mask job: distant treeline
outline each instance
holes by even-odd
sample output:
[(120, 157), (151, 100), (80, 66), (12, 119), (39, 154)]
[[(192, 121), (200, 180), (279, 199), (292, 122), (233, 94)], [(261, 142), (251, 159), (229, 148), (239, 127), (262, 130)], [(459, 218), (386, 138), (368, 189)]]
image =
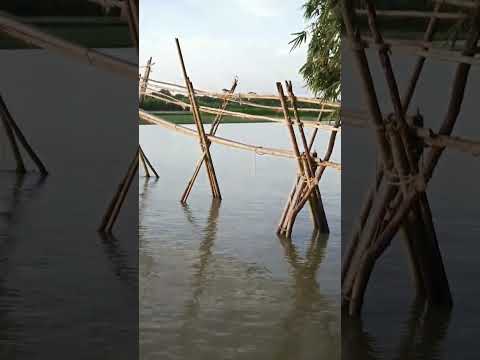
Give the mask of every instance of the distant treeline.
[[(100, 5), (84, 0), (39, 0), (35, 1), (29, 0), (0, 0), (0, 9), (18, 16), (100, 16), (104, 15), (104, 9)], [(118, 15), (120, 9), (116, 9), (110, 15)]]
[[(181, 111), (188, 110), (174, 104), (168, 103), (158, 99), (150, 97), (146, 97), (143, 104), (143, 109), (147, 111)], [(278, 112), (267, 109), (257, 108), (250, 106), (232, 102), (228, 106), (227, 110), (254, 115), (276, 116), (284, 116)], [(205, 106), (214, 108), (218, 108), (222, 105), (222, 100), (206, 96), (198, 96), (197, 100), (200, 106)], [(280, 105), (278, 100), (268, 99), (256, 99), (251, 101), (249, 101), (258, 104), (279, 107)], [(182, 94), (173, 94), (164, 89), (160, 91), (160, 92), (173, 97), (184, 102), (189, 103), (188, 98)], [(311, 104), (302, 104), (301, 107), (318, 108), (318, 106)], [(303, 114), (308, 117), (316, 117), (315, 113)]]

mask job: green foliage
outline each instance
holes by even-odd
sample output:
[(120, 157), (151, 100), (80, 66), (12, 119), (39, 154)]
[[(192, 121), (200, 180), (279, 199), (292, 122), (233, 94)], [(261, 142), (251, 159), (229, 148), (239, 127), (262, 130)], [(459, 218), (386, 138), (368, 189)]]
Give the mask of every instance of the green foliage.
[(340, 35), (341, 31), (341, 24), (340, 19), (335, 11), (338, 0), (308, 0), (303, 6), (305, 19), (310, 22), (306, 29), (294, 34), (294, 38), (290, 43), (292, 46), (292, 50), (308, 42), (308, 49), (306, 63), (301, 67), (300, 72), (304, 78), (309, 88), (318, 96), (320, 96), (327, 100), (339, 100), (340, 94), (341, 61), (340, 48), (341, 39)]

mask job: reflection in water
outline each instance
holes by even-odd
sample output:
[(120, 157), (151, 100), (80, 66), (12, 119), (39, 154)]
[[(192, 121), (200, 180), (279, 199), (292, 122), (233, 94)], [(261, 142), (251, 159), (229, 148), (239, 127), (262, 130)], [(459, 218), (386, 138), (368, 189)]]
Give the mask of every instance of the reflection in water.
[(342, 358), (346, 360), (380, 360), (387, 359), (410, 360), (421, 359), (438, 360), (442, 358), (442, 346), (447, 334), (451, 315), (450, 311), (431, 307), (427, 307), (423, 301), (415, 301), (410, 308), (408, 319), (406, 320), (402, 329), (400, 339), (394, 349), (392, 355), (388, 356), (386, 350), (380, 348), (374, 336), (370, 335), (364, 328), (364, 324), (360, 318), (354, 318), (342, 313)]
[[(72, 180), (67, 181), (58, 175), (44, 178), (31, 173), (19, 176), (14, 173), (2, 172), (0, 176), (0, 358), (17, 360), (59, 358), (80, 359), (96, 359), (105, 358), (130, 359), (139, 352), (135, 340), (138, 335), (137, 328), (133, 325), (138, 323), (138, 266), (138, 246), (135, 237), (128, 237), (129, 231), (119, 232), (119, 238), (101, 237), (95, 231), (96, 214), (100, 214), (104, 206), (103, 200), (96, 203), (85, 201), (85, 193), (92, 194), (98, 188), (91, 188), (87, 191)], [(124, 214), (129, 215), (132, 208), (127, 208)], [(71, 191), (78, 188), (84, 191)], [(118, 344), (115, 348), (110, 344)]]
[[(189, 332), (200, 311), (200, 299), (205, 287), (208, 283), (206, 273), (212, 254), (212, 248), (216, 239), (217, 231), (217, 224), (221, 202), (217, 199), (213, 199), (208, 214), (207, 222), (202, 232), (203, 237), (198, 250), (198, 263), (193, 266), (195, 270), (193, 273), (191, 282), (192, 294), (191, 299), (187, 299), (185, 306), (184, 322), (180, 333), (182, 338), (182, 342), (186, 347), (188, 342), (192, 337)], [(199, 226), (193, 215), (191, 210), (188, 205), (182, 205), (183, 210), (188, 221), (191, 225), (198, 229)]]
[(10, 228), (17, 217), (21, 216), (21, 205), (33, 196), (37, 190), (39, 190), (45, 181), (45, 177), (41, 176), (31, 176), (24, 174), (18, 174), (14, 172), (2, 172), (0, 179), (0, 325), (0, 353), (3, 359), (20, 355), (13, 345), (18, 341), (21, 334), (23, 326), (17, 323), (10, 314), (14, 308), (13, 305), (21, 300), (19, 290), (7, 285), (9, 273), (11, 269), (10, 256), (14, 252), (16, 243), (13, 238), (9, 236)]
[(99, 236), (104, 246), (105, 252), (109, 260), (112, 265), (115, 276), (131, 288), (133, 296), (137, 296), (138, 292), (138, 267), (135, 260), (131, 265), (131, 259), (132, 255), (131, 251), (123, 249), (121, 243), (113, 233), (105, 233), (99, 232)]
[[(335, 360), (340, 358), (340, 317), (337, 281), (339, 270), (338, 254), (340, 250), (339, 225), (339, 177), (330, 172), (323, 181), (324, 195), (331, 216), (332, 232), (329, 238), (312, 234), (309, 212), (300, 213), (292, 242), (277, 239), (275, 232), (285, 196), (291, 186), (291, 175), (296, 170), (291, 160), (263, 157), (257, 160), (255, 176), (251, 174), (251, 154), (218, 147), (212, 148), (218, 178), (225, 196), (221, 203), (212, 200), (206, 174), (202, 172), (187, 206), (181, 206), (179, 199), (198, 154), (198, 143), (154, 127), (144, 127), (141, 141), (155, 166), (170, 169), (156, 182), (139, 188), (140, 354), (140, 359), (191, 360), (196, 359), (215, 360), (315, 360), (322, 358)], [(290, 146), (284, 129), (270, 124), (253, 124), (248, 126), (229, 124), (222, 128), (222, 135), (262, 143), (268, 136), (268, 145), (282, 147)], [(162, 142), (162, 152), (157, 146)]]
[[(296, 359), (301, 358), (302, 352), (302, 346), (301, 339), (298, 335), (305, 331), (305, 326), (308, 322), (308, 318), (314, 312), (316, 303), (324, 304), (328, 302), (322, 297), (316, 277), (319, 267), (324, 258), (329, 236), (328, 234), (321, 234), (314, 230), (308, 249), (306, 253), (305, 258), (301, 258), (295, 245), (291, 240), (284, 237), (279, 237), (280, 242), (284, 249), (286, 258), (290, 266), (295, 290), (294, 303), (285, 320), (283, 327), (287, 330), (284, 343), (279, 349), (278, 354), (274, 359)], [(329, 352), (322, 352), (318, 354), (323, 358), (328, 358), (335, 359), (339, 358), (339, 347), (338, 340), (340, 331), (335, 314), (327, 313), (322, 323), (324, 327), (323, 333), (329, 338), (318, 341), (325, 341), (330, 344), (329, 349), (333, 349)]]

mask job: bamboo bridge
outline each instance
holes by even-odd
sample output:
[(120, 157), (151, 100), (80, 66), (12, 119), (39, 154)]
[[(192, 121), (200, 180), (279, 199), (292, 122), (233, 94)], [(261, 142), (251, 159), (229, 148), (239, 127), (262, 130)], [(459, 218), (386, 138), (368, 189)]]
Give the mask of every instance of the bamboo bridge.
[[(263, 120), (285, 124), (292, 149), (265, 148), (216, 136), (223, 115), (235, 116), (252, 121), (251, 116), (226, 110), (229, 103), (237, 101), (249, 106), (255, 103), (255, 96), (248, 94), (235, 94), (236, 80), (227, 94), (196, 90), (187, 73), (179, 42), (177, 46), (186, 85), (170, 84), (151, 79), (147, 75), (139, 76), (137, 65), (53, 36), (6, 13), (0, 13), (0, 31), (15, 38), (127, 77), (140, 80), (140, 100), (149, 95), (191, 110), (197, 131), (169, 123), (143, 110), (139, 110), (139, 119), (197, 138), (200, 143), (201, 155), (181, 200), (186, 202), (200, 168), (205, 163), (213, 197), (218, 199), (222, 198), (210, 150), (212, 142), (267, 155), (287, 157), (296, 160), (298, 172), (284, 209), (278, 229), (279, 234), (290, 236), (296, 216), (308, 201), (313, 217), (314, 226), (322, 232), (329, 232), (318, 183), (326, 168), (341, 170), (341, 165), (330, 161), (336, 135), (340, 132), (340, 124), (370, 128), (375, 136), (380, 165), (374, 183), (367, 193), (367, 200), (358, 217), (358, 223), (352, 232), (342, 265), (342, 306), (351, 315), (360, 315), (368, 282), (376, 263), (390, 245), (395, 235), (401, 231), (408, 250), (414, 283), (418, 295), (425, 298), (428, 305), (451, 307), (453, 302), (441, 253), (432, 218), (432, 214), (426, 190), (443, 152), (448, 148), (472, 155), (480, 155), (480, 141), (453, 136), (453, 131), (462, 106), (471, 67), (479, 65), (480, 0), (437, 0), (432, 12), (393, 11), (377, 10), (372, 0), (365, 0), (366, 8), (357, 9), (353, 0), (342, 0), (339, 4), (345, 29), (345, 43), (350, 46), (355, 59), (367, 110), (355, 112), (342, 108), (334, 126), (321, 123), (323, 115), (337, 111), (340, 105), (295, 96), (291, 83), (277, 83), (278, 94), (258, 97), (278, 100), (280, 105), (270, 109), (282, 114), (284, 118), (269, 116)], [(419, 116), (407, 114), (424, 66), (427, 60), (446, 61), (456, 65), (448, 108), (438, 131), (424, 127)], [(0, 115), (16, 160), (18, 173), (26, 171), (19, 148), (23, 146), (41, 173), (46, 176), (47, 170), (2, 100), (0, 104)], [(154, 171), (140, 145), (109, 207), (99, 230), (111, 232), (133, 179), (137, 175), (140, 161)], [(376, 22), (379, 17), (388, 18), (423, 18), (428, 20), (423, 38), (418, 40), (406, 40), (395, 36), (385, 37)], [(387, 85), (394, 113), (384, 113), (380, 106), (366, 52), (370, 48), (377, 52)], [(460, 49), (437, 48), (433, 41), (437, 28), (459, 22), (466, 27), (466, 35)], [(414, 55), (417, 60), (405, 93), (400, 94), (390, 55), (392, 51)], [(108, 6), (121, 6), (129, 24), (134, 44), (138, 51), (138, 1), (108, 1)], [(320, 131), (330, 131), (330, 142), (322, 159), (311, 150), (316, 134)], [(318, 104), (318, 122), (302, 121), (300, 103)], [(222, 100), (222, 106), (217, 109), (201, 106), (196, 99), (199, 94)], [(187, 94), (189, 101), (185, 102), (167, 96), (159, 91), (164, 87), (172, 87)], [(215, 115), (214, 126), (206, 133), (202, 120), (204, 113)], [(367, 20), (370, 36), (365, 35), (359, 19)], [(308, 126), (313, 128), (313, 135), (308, 140), (303, 129)], [(426, 159), (424, 167), (419, 165), (420, 155)]]

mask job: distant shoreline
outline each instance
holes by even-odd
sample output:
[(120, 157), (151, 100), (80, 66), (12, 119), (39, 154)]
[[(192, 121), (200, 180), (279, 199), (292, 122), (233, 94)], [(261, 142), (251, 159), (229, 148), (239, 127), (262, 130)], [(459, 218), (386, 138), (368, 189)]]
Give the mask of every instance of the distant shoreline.
[[(179, 125), (183, 125), (194, 124), (193, 118), (191, 112), (185, 111), (150, 111), (148, 112), (154, 115), (161, 115), (162, 119), (166, 120), (172, 123)], [(262, 120), (261, 119), (255, 120), (246, 120), (241, 118), (230, 116), (223, 116), (221, 123), (225, 124), (252, 123), (272, 123), (272, 121)], [(205, 124), (210, 124), (214, 121), (215, 115), (209, 114), (202, 114), (202, 122)], [(315, 121), (317, 118), (317, 116), (307, 116), (302, 119), (305, 121)], [(140, 125), (155, 125), (150, 123), (140, 120)]]

